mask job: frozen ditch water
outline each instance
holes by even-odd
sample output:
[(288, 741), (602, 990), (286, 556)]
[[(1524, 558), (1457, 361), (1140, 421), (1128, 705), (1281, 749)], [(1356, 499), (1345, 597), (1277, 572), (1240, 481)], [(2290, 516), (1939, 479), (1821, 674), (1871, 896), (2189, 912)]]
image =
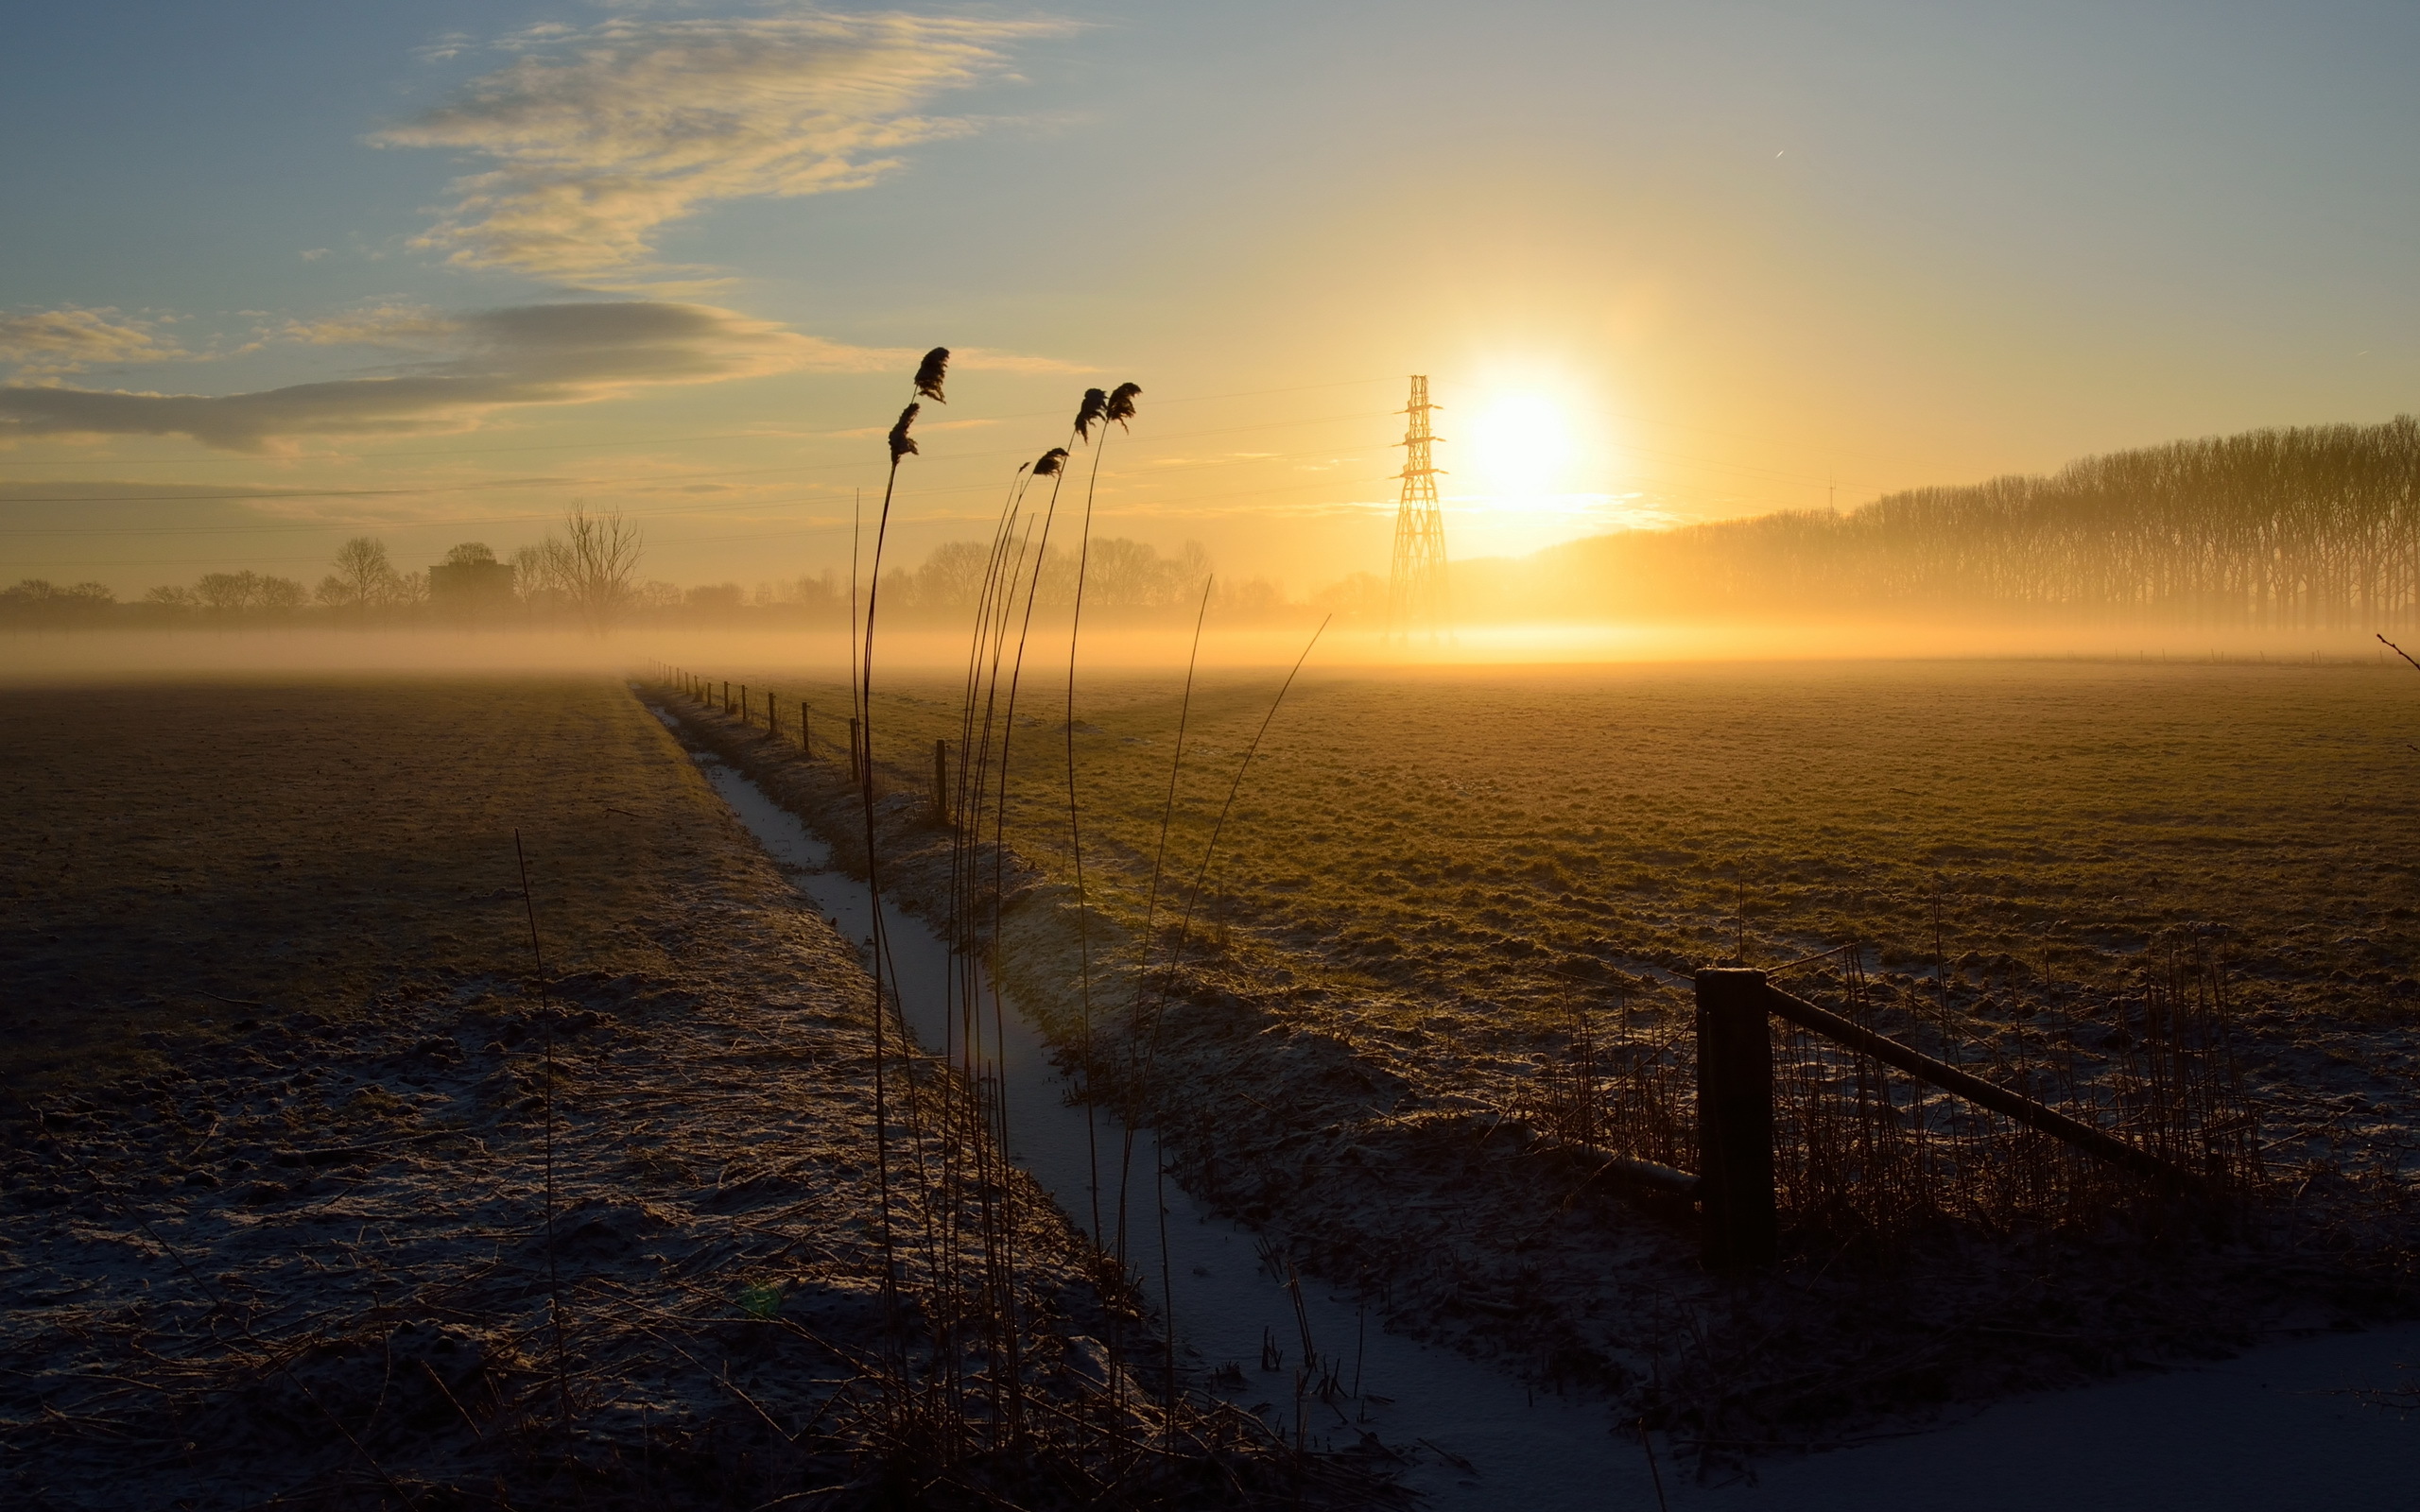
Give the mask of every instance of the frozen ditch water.
[[(1331, 1407), (1307, 1397), (1307, 1429), (1315, 1437), (1342, 1447), (1367, 1432), (1410, 1461), (1403, 1478), (1438, 1507), (1652, 1507), (1656, 1504), (1643, 1452), (1635, 1437), (1614, 1435), (1605, 1403), (1531, 1395), (1507, 1373), (1386, 1332), (1359, 1304), (1305, 1277), (1300, 1291), (1314, 1348), (1359, 1395)], [(1256, 1231), (1210, 1213), (1172, 1181), (1164, 1185), (1176, 1334), (1188, 1361), (1203, 1374), (1235, 1365), (1245, 1383), (1220, 1392), (1247, 1406), (1267, 1401), (1292, 1433), (1294, 1368), (1303, 1349), (1292, 1293), (1260, 1262)], [(1087, 1119), (1096, 1117), (1104, 1222), (1112, 1224), (1123, 1132), (1109, 1116), (1068, 1105), (1065, 1083), (1032, 1027), (1013, 1019), (1005, 1027), (1003, 1058), (1011, 1156), (1088, 1231), (1092, 1206)], [(711, 784), (820, 911), (861, 946), (873, 934), (865, 884), (831, 868), (831, 850), (742, 774), (709, 754), (697, 757)], [(884, 912), (903, 1015), (927, 1050), (942, 1048), (951, 998), (947, 947), (924, 921), (886, 902)], [(1148, 1211), (1158, 1149), (1150, 1130), (1134, 1131), (1130, 1179), (1142, 1211), (1130, 1213), (1128, 1254), (1155, 1306), (1161, 1295), (1159, 1232)], [(1262, 1369), (1264, 1341), (1283, 1350), (1284, 1364)]]
[[(2004, 1403), (1971, 1420), (1853, 1450), (1759, 1465), (1757, 1482), (1701, 1486), (1659, 1452), (1665, 1501), (1673, 1507), (1812, 1512), (1886, 1505), (1957, 1504), (1972, 1512), (2187, 1504), (2216, 1512), (2322, 1504), (2348, 1512), (2420, 1506), (2420, 1419), (2364, 1400), (2358, 1392), (2412, 1392), (2420, 1368), (2420, 1325), (2267, 1347), (2224, 1363)], [(1383, 1331), (1357, 1304), (1305, 1277), (1301, 1289), (1314, 1345), (1362, 1394), (1330, 1408), (1309, 1399), (1309, 1433), (1340, 1446), (1366, 1431), (1409, 1459), (1405, 1483), (1443, 1508), (1657, 1508), (1660, 1500), (1638, 1440), (1616, 1432), (1607, 1404), (1531, 1395), (1509, 1374)], [(1270, 1402), (1290, 1432), (1300, 1333), (1289, 1291), (1258, 1262), (1258, 1233), (1208, 1212), (1172, 1181), (1165, 1186), (1177, 1335), (1189, 1363), (1203, 1374), (1233, 1363), (1246, 1384), (1221, 1393), (1246, 1405)], [(1086, 1109), (1067, 1104), (1065, 1086), (1036, 1032), (1011, 1020), (1003, 1054), (1012, 1154), (1084, 1228), (1091, 1227)], [(865, 885), (830, 868), (830, 850), (745, 777), (711, 755), (698, 756), (708, 781), (820, 911), (855, 942), (871, 936)], [(885, 905), (904, 1014), (927, 1049), (942, 1046), (948, 991), (947, 948), (920, 919)], [(1131, 1218), (1129, 1253), (1154, 1304), (1160, 1296), (1157, 1226)], [(1104, 1216), (1112, 1210), (1121, 1130), (1099, 1114)], [(1157, 1147), (1147, 1128), (1133, 1139), (1132, 1190), (1148, 1194)], [(1260, 1369), (1264, 1338), (1286, 1351), (1278, 1370)]]

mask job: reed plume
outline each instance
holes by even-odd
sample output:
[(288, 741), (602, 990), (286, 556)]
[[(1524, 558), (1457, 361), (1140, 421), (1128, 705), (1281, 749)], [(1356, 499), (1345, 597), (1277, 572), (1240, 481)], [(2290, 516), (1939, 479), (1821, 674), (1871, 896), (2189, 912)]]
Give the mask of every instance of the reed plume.
[(1074, 424), (1076, 437), (1089, 439), (1092, 425), (1105, 417), (1109, 396), (1100, 388), (1090, 388), (1084, 391)]
[(911, 402), (902, 411), (896, 422), (889, 433), (887, 439), (894, 475), (897, 463), (906, 455), (919, 454), (919, 448), (909, 431), (921, 409), (920, 404)]
[(1142, 391), (1139, 385), (1128, 381), (1120, 385), (1107, 396), (1102, 418), (1106, 421), (1116, 421), (1125, 429), (1125, 423), (1135, 415), (1134, 400)]
[(925, 353), (913, 379), (914, 389), (919, 398), (928, 398), (937, 403), (946, 403), (943, 394), (943, 385), (950, 357), (949, 348), (936, 347)]

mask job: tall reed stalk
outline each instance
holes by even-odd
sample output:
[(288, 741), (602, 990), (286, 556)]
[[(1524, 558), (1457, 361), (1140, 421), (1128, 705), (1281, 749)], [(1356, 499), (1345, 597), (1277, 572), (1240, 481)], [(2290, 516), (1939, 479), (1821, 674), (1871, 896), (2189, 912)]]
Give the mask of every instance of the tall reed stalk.
[[(1079, 953), (1080, 1055), (1088, 1067), (1095, 1056), (1088, 896), (1083, 861), (1076, 753), (1076, 685), (1083, 605), (1088, 574), (1090, 535), (1100, 466), (1111, 421), (1124, 430), (1136, 412), (1135, 400), (1142, 391), (1139, 385), (1128, 381), (1104, 396), (1099, 389), (1087, 390), (1074, 427), (1080, 438), (1089, 438), (1091, 424), (1098, 422), (1102, 433), (1094, 444), (1081, 524), (1070, 626), (1064, 714), (1066, 804), (1071, 863), (1076, 894)], [(1087, 1102), (1087, 1128), (1096, 1237), (1098, 1231), (1097, 1140), (1091, 1105)], [(1123, 1235), (1121, 1230), (1119, 1259), (1124, 1262)]]
[(873, 938), (873, 1021), (878, 1235), (884, 1264), (882, 1295), (893, 1355), (898, 1354), (898, 1265), (892, 1221), (889, 1139), (889, 1093), (887, 1070), (888, 970), (889, 947), (881, 905), (879, 850), (874, 809), (875, 795), (872, 762), (873, 662), (881, 567), (901, 460), (919, 451), (910, 432), (925, 396), (942, 403), (941, 388), (949, 354), (944, 347), (928, 352), (914, 380), (915, 396), (903, 409), (887, 437), (889, 463), (865, 599), (864, 623), (857, 661), (856, 696), (862, 733), (858, 767)]

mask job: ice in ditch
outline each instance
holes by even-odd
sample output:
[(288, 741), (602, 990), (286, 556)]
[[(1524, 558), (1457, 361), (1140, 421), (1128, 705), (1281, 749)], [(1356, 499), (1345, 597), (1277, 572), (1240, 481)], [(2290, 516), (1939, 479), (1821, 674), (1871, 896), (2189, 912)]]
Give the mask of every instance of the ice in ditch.
[[(1367, 1435), (1407, 1460), (1402, 1479), (1436, 1507), (1653, 1507), (1655, 1495), (1638, 1439), (1617, 1432), (1609, 1403), (1534, 1394), (1507, 1373), (1387, 1331), (1372, 1307), (1310, 1277), (1300, 1277), (1301, 1320), (1292, 1290), (1261, 1261), (1262, 1234), (1207, 1211), (1171, 1178), (1159, 1186), (1167, 1208), (1167, 1276), (1181, 1360), (1194, 1383), (1265, 1414), (1291, 1437), (1304, 1319), (1322, 1362), (1335, 1365), (1344, 1392), (1332, 1405), (1306, 1396), (1306, 1433), (1340, 1449)], [(1039, 1033), (1013, 1012), (1002, 1026), (1001, 1060), (1011, 1159), (1029, 1173), (1081, 1229), (1091, 1230), (1093, 1148), (1098, 1149), (1103, 1226), (1114, 1228), (1118, 1159), (1129, 1147), (1126, 1131), (1109, 1113), (1075, 1104)], [(873, 932), (866, 884), (832, 868), (832, 849), (736, 769), (703, 752), (697, 757), (710, 783), (804, 895), (862, 952)], [(943, 1050), (953, 993), (948, 948), (926, 922), (885, 900), (884, 919), (902, 1016), (925, 1050)], [(1131, 1142), (1127, 1253), (1145, 1296), (1159, 1308), (1163, 1275), (1159, 1225), (1150, 1211), (1159, 1150), (1150, 1128), (1135, 1128)], [(1283, 1351), (1282, 1365), (1263, 1369), (1264, 1344)]]

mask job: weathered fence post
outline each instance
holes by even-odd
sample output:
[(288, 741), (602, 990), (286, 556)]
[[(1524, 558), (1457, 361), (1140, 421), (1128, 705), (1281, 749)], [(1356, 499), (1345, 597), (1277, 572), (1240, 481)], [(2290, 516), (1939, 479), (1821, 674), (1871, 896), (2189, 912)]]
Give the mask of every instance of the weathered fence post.
[(946, 824), (950, 821), (951, 812), (948, 797), (948, 765), (946, 739), (937, 738), (934, 745), (933, 791), (934, 813), (940, 822)]
[(768, 739), (778, 739), (778, 709), (775, 696), (769, 690), (768, 696)]
[(1774, 1179), (1772, 1056), (1767, 1004), (1769, 988), (1765, 972), (1754, 970), (1709, 968), (1695, 972), (1703, 1255), (1709, 1267), (1731, 1268), (1767, 1264), (1778, 1256), (1778, 1228)]
[(727, 679), (721, 683), (722, 693), (721, 700), (723, 713), (727, 716), (731, 713), (730, 684)]
[(739, 687), (737, 705), (739, 716), (744, 726), (752, 723), (752, 707), (750, 701), (746, 684), (742, 683)]
[(799, 728), (801, 731), (802, 750), (804, 759), (811, 762), (813, 758), (809, 719), (809, 704), (804, 700), (800, 701)]

